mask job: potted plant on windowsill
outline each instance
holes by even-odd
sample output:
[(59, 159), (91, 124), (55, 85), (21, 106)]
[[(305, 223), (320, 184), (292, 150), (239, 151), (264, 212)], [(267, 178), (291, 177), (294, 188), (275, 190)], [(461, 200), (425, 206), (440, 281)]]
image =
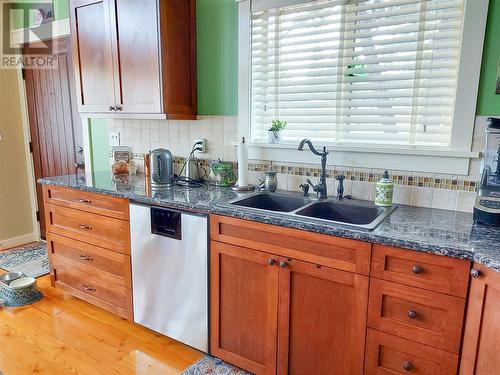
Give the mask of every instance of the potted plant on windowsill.
[(271, 126), (268, 130), (268, 142), (271, 143), (279, 143), (281, 140), (281, 131), (286, 127), (287, 123), (288, 122), (277, 120), (273, 120)]

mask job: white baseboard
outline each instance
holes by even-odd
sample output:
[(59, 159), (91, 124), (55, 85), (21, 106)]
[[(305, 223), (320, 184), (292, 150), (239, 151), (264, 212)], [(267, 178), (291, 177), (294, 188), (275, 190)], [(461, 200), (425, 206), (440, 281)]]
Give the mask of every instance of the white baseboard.
[(6, 249), (38, 241), (39, 239), (37, 234), (36, 233), (33, 233), (9, 239), (0, 240), (0, 251)]

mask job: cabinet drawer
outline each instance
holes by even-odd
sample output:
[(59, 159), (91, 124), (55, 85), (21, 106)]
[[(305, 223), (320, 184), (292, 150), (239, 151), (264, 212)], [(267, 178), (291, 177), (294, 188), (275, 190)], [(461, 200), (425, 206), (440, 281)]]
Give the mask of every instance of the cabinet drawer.
[(52, 270), (53, 280), (56, 286), (61, 286), (69, 291), (74, 295), (87, 301), (126, 318), (130, 318), (131, 314), (131, 291), (121, 285), (120, 278), (112, 274), (70, 261), (56, 255), (52, 256)]
[(421, 344), (384, 333), (368, 328), (365, 364), (365, 375), (386, 375), (403, 374), (426, 375), (455, 375), (457, 370), (458, 360), (458, 355), (450, 353)]
[(130, 254), (130, 233), (129, 222), (72, 209), (50, 204), (46, 204), (46, 208), (45, 213), (48, 232), (57, 234), (119, 252), (125, 254)]
[(55, 186), (44, 186), (44, 201), (46, 203), (77, 209), (124, 220), (129, 220), (129, 208), (127, 199), (115, 197), (72, 189)]
[(455, 353), (459, 353), (465, 306), (465, 299), (380, 280), (372, 279), (370, 285), (370, 293), (368, 317), (368, 326), (386, 332), (405, 338)]
[(371, 276), (385, 280), (390, 281), (465, 298), (467, 293), (469, 277), (470, 262), (466, 260), (450, 258), (438, 255), (421, 253), (409, 250), (400, 249), (379, 245), (373, 245)]
[(54, 255), (110, 273), (118, 277), (117, 281), (120, 285), (129, 289), (131, 288), (131, 272), (130, 257), (122, 254), (82, 242), (74, 240), (54, 234), (47, 233), (47, 243), (50, 256)]
[(211, 215), (211, 239), (217, 241), (275, 254), (282, 256), (319, 264), (342, 270), (353, 272), (365, 275), (369, 274), (371, 251), (371, 244), (363, 242), (314, 233), (244, 220), (214, 215)]

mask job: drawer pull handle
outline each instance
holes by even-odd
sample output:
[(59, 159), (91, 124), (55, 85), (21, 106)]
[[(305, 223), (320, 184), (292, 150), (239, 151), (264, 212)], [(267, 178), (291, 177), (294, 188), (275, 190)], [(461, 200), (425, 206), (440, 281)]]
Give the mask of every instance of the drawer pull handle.
[(407, 314), (408, 318), (412, 319), (416, 319), (418, 315), (416, 311), (412, 310), (409, 310)]
[(412, 268), (412, 272), (415, 274), (419, 274), (423, 272), (423, 271), (422, 267), (418, 266), (419, 265), (414, 265)]
[(288, 263), (283, 261), (281, 261), (279, 265), (280, 265), (281, 268), (286, 268), (288, 265)]
[(476, 268), (472, 268), (470, 271), (470, 274), (472, 277), (477, 279), (478, 278), (481, 276), (481, 272), (477, 269)]
[(91, 202), (91, 200), (89, 200), (82, 198), (78, 198), (78, 201), (83, 203), (90, 204)]
[(79, 228), (85, 230), (91, 230), (92, 228), (92, 226), (90, 226), (83, 224), (79, 224)]
[(94, 287), (86, 285), (87, 284), (83, 284), (83, 288), (87, 291), (91, 292), (95, 292), (97, 290)]
[(86, 261), (93, 261), (93, 258), (89, 256), (83, 255), (84, 254), (80, 255), (80, 259)]
[(268, 264), (272, 266), (273, 265), (276, 263), (275, 259), (271, 258), (268, 260)]
[(407, 371), (411, 371), (414, 367), (412, 363), (408, 361), (407, 361), (402, 364), (402, 368)]

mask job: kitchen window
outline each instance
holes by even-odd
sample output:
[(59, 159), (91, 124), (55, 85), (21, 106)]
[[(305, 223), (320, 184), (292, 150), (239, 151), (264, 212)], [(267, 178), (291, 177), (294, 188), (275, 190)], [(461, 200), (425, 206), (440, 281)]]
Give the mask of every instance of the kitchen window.
[[(250, 139), (253, 146), (285, 150), (305, 137), (338, 151), (410, 154), (420, 156), (441, 156), (462, 159), (460, 169), (465, 172), (470, 154), (483, 40), (488, 1), (484, 0), (379, 0), (357, 1), (335, 0), (245, 0), (240, 2), (240, 41), (239, 115), (240, 133)], [(280, 146), (266, 145), (267, 130), (274, 118), (287, 122)], [(262, 158), (270, 151), (263, 151), (255, 156)], [(458, 163), (452, 170), (457, 172)]]

